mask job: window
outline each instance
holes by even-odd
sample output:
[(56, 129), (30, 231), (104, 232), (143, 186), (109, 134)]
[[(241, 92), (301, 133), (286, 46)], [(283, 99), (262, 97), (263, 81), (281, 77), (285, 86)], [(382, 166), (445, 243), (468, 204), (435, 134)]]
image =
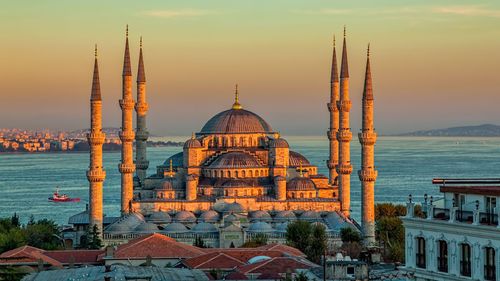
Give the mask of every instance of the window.
[(417, 245), (416, 258), (416, 266), (419, 268), (426, 268), (426, 243), (424, 238), (422, 237), (417, 237), (416, 239)]
[(448, 247), (447, 242), (443, 240), (439, 240), (438, 243), (438, 271), (443, 272), (448, 272)]
[(485, 280), (496, 280), (496, 276), (495, 257), (495, 252), (494, 248), (490, 247), (486, 247), (485, 250), (485, 259), (484, 272), (484, 276)]
[(349, 275), (354, 275), (355, 272), (355, 268), (352, 266), (348, 266), (346, 269), (346, 274)]
[(471, 275), (471, 248), (469, 244), (463, 243), (462, 243), (460, 248), (461, 248), (460, 270), (460, 272), (461, 276), (466, 276), (470, 277)]

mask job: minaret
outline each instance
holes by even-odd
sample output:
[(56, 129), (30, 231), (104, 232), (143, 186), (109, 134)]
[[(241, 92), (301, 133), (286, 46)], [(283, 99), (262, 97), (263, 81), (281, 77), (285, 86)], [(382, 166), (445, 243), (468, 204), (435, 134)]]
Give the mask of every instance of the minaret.
[(102, 147), (105, 140), (105, 135), (102, 131), (102, 101), (101, 97), (99, 76), (97, 54), (97, 44), (95, 50), (95, 57), (93, 78), (90, 102), (91, 104), (91, 126), (90, 131), (87, 135), (88, 142), (90, 146), (90, 162), (89, 169), (87, 173), (87, 178), (89, 182), (89, 228), (92, 229), (96, 225), (102, 238), (103, 220), (103, 181), (105, 180), (106, 174), (103, 169), (102, 154)]
[(362, 149), (361, 170), (358, 171), (359, 178), (361, 182), (362, 232), (365, 244), (368, 245), (375, 243), (374, 198), (374, 187), (377, 176), (377, 172), (374, 168), (374, 146), (377, 136), (373, 126), (373, 104), (374, 102), (372, 88), (372, 82), (370, 66), (370, 50), (368, 44), (365, 80), (362, 103), (362, 129), (358, 136)]
[(135, 166), (133, 162), (133, 141), (135, 137), (133, 129), (133, 111), (135, 103), (132, 96), (132, 79), (128, 37), (128, 27), (127, 25), (126, 36), (126, 40), (122, 80), (122, 98), (119, 102), (122, 112), (122, 124), (121, 131), (119, 136), (122, 143), (121, 158), (121, 162), (119, 165), (119, 170), (121, 174), (121, 214), (123, 215), (130, 212), (130, 208), (133, 195), (133, 174), (135, 171)]
[(146, 152), (147, 146), (147, 141), (149, 134), (146, 127), (146, 114), (148, 110), (148, 104), (146, 101), (146, 81), (142, 48), (142, 36), (140, 42), (140, 49), (137, 79), (137, 102), (135, 106), (137, 122), (136, 123), (136, 133), (135, 137), (136, 143), (136, 155), (135, 162), (137, 171), (136, 173), (142, 187), (143, 185), (149, 163)]
[(350, 159), (350, 142), (352, 138), (352, 134), (350, 128), (349, 114), (351, 107), (351, 102), (349, 98), (349, 78), (347, 54), (346, 39), (346, 32), (344, 26), (344, 35), (341, 66), (340, 81), (340, 97), (337, 103), (339, 114), (339, 130), (337, 134), (337, 139), (339, 143), (339, 163), (337, 167), (339, 191), (339, 197), (341, 204), (341, 212), (346, 216), (350, 216), (350, 176), (352, 172), (352, 167)]
[(327, 105), (330, 113), (330, 127), (327, 133), (329, 141), (330, 156), (328, 161), (327, 166), (329, 170), (329, 185), (337, 185), (337, 178), (338, 174), (336, 170), (336, 167), (338, 163), (338, 156), (339, 148), (337, 138), (337, 134), (339, 127), (339, 111), (337, 107), (337, 102), (339, 99), (339, 78), (337, 64), (335, 42), (335, 36), (333, 42), (332, 68), (331, 70), (330, 93), (330, 101)]

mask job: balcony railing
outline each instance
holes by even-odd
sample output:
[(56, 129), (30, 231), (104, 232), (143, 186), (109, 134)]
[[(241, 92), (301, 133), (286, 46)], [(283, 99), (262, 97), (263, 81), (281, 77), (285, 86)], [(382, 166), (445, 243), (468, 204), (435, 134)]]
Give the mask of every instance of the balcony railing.
[(484, 276), (485, 280), (496, 280), (496, 269), (494, 265), (485, 265), (484, 268)]
[(434, 208), (434, 212), (433, 217), (435, 219), (445, 220), (449, 220), (450, 216), (450, 212), (449, 209), (439, 208)]
[(460, 274), (463, 276), (471, 276), (471, 262), (469, 261), (461, 261), (460, 264)]
[[(479, 212), (479, 224), (484, 225), (489, 225), (498, 226), (498, 214), (491, 213), (485, 212)], [(456, 221), (466, 223), (473, 223), (473, 211), (457, 210), (456, 212), (455, 219)], [(450, 210), (443, 208), (434, 208), (433, 213), (433, 218), (440, 220), (450, 220)]]
[(447, 257), (439, 257), (437, 258), (438, 262), (438, 271), (443, 272), (448, 272), (448, 261)]

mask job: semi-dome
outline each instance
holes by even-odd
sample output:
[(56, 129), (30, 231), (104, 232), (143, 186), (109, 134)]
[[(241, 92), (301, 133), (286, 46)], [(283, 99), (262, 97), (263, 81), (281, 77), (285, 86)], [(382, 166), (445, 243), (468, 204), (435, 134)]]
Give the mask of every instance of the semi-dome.
[(196, 224), (191, 230), (192, 232), (199, 233), (209, 233), (218, 232), (217, 228), (212, 224), (204, 222), (203, 222)]
[(234, 108), (219, 113), (212, 117), (203, 127), (200, 133), (203, 134), (217, 134), (240, 133), (272, 133), (272, 128), (266, 121), (256, 114), (247, 110)]
[(219, 215), (216, 211), (212, 210), (209, 210), (204, 212), (200, 215), (199, 220), (203, 222), (217, 222), (219, 219)]
[(169, 180), (164, 181), (161, 185), (159, 185), (154, 189), (159, 190), (173, 190), (173, 185), (171, 181)]
[(172, 219), (170, 215), (166, 212), (159, 211), (157, 212), (153, 212), (149, 217), (149, 221), (155, 223), (168, 223), (172, 221)]
[(164, 229), (165, 232), (170, 233), (181, 233), (188, 232), (188, 229), (184, 225), (180, 223), (175, 222), (167, 225)]
[(314, 182), (310, 179), (306, 177), (297, 177), (290, 180), (287, 184), (287, 190), (296, 190), (300, 191), (307, 190), (315, 190), (315, 186)]
[(248, 232), (259, 233), (264, 233), (271, 232), (275, 231), (273, 229), (268, 223), (258, 221), (260, 222), (257, 222), (251, 223), (248, 229)]
[(280, 223), (276, 225), (275, 231), (277, 232), (286, 233), (287, 231), (287, 230), (289, 223), (287, 222), (282, 222), (284, 223)]
[(229, 215), (224, 218), (224, 222), (227, 223), (235, 222), (239, 221), (238, 217), (237, 217), (233, 214), (231, 214)]
[(221, 155), (212, 162), (209, 166), (211, 168), (246, 168), (259, 167), (261, 166), (255, 157), (243, 152), (233, 151), (235, 152), (229, 152)]
[(164, 166), (168, 167), (170, 164), (170, 160), (172, 160), (172, 166), (175, 167), (181, 167), (183, 164), (183, 152), (179, 152), (171, 156), (164, 161), (163, 166)]
[(196, 217), (195, 216), (192, 212), (186, 211), (181, 211), (177, 213), (176, 212), (174, 219), (177, 222), (194, 222), (196, 221)]
[(294, 151), (289, 151), (289, 166), (292, 167), (299, 167), (300, 165), (305, 166), (309, 166), (311, 165), (308, 159), (299, 153), (298, 153)]
[(144, 218), (141, 214), (137, 213), (131, 213), (124, 216), (123, 216), (115, 222), (110, 225), (106, 228), (106, 232), (112, 232), (123, 233), (132, 232), (136, 227), (144, 222), (145, 222)]
[(289, 148), (289, 144), (288, 143), (285, 139), (281, 138), (277, 138), (275, 139), (271, 139), (269, 142), (269, 146), (272, 148)]

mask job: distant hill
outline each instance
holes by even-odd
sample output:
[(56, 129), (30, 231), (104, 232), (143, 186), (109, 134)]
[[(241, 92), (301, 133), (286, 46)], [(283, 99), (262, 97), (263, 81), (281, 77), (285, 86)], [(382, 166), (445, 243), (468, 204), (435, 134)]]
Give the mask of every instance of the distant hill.
[(398, 136), (440, 136), (463, 137), (500, 137), (500, 126), (491, 124), (483, 124), (481, 125), (469, 126), (453, 127), (442, 129), (424, 130), (411, 132), (402, 134), (398, 134)]

